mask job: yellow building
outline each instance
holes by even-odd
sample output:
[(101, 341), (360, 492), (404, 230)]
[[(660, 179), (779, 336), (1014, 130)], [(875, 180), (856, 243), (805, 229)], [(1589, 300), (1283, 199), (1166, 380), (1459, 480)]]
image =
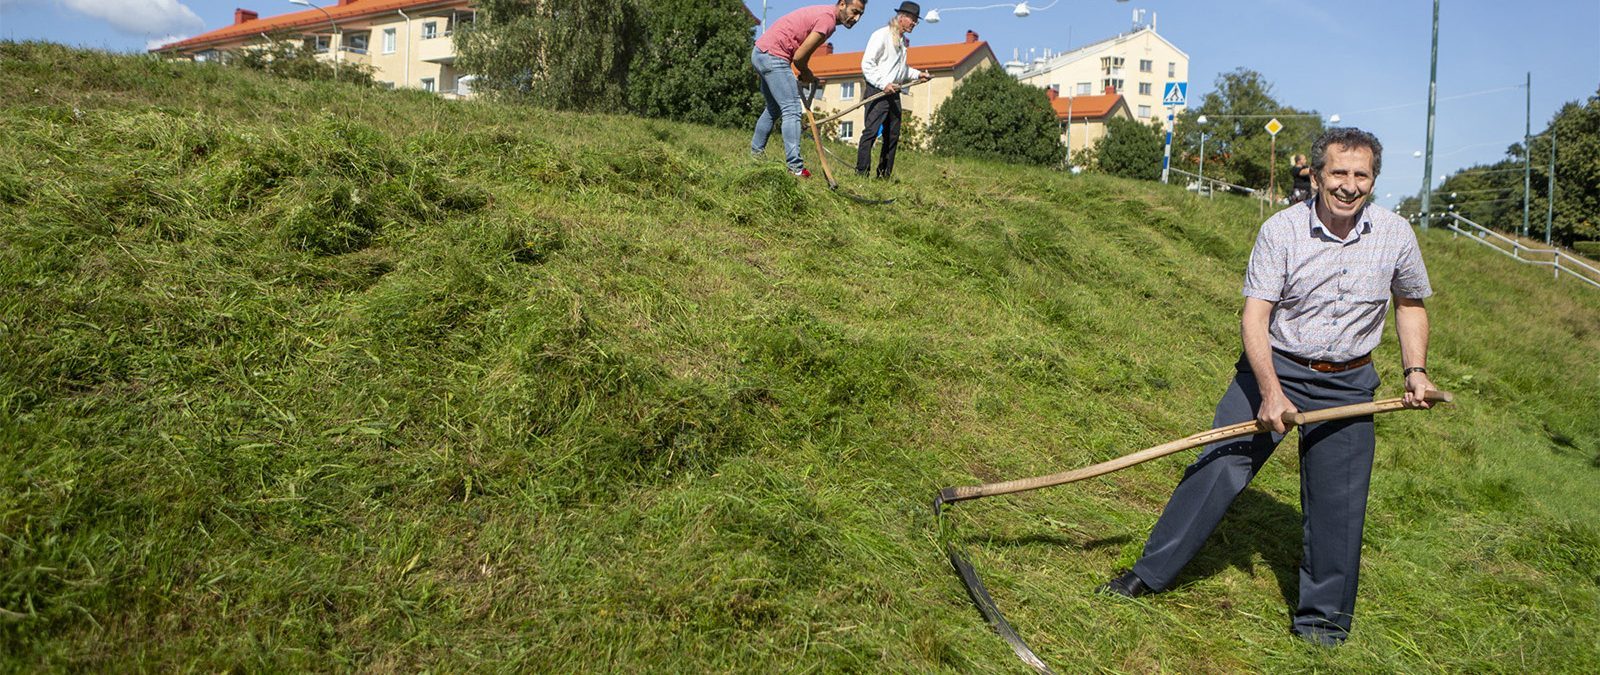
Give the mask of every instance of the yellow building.
[[(1006, 65), (1008, 71), (1022, 82), (1055, 90), (1063, 98), (1103, 95), (1108, 92), (1123, 95), (1135, 120), (1143, 122), (1164, 119), (1167, 111), (1162, 107), (1162, 96), (1167, 82), (1188, 82), (1188, 57), (1184, 52), (1158, 34), (1152, 25), (1135, 25), (1135, 30), (1067, 52), (1036, 59), (1029, 63), (1013, 62)], [(1173, 112), (1181, 112), (1184, 107), (1178, 106)]]
[(1056, 89), (1045, 90), (1062, 128), (1061, 141), (1069, 148), (1068, 156), (1091, 147), (1106, 135), (1108, 122), (1115, 117), (1134, 120), (1124, 96), (1116, 93), (1108, 86), (1103, 94), (1074, 96), (1058, 96)]
[(450, 97), (470, 96), (471, 77), (455, 69), (454, 31), (475, 19), (469, 0), (337, 0), (336, 4), (263, 18), (255, 11), (237, 8), (231, 25), (151, 50), (203, 61), (224, 59), (229, 52), (260, 47), (281, 40), (296, 40), (317, 51), (320, 58), (342, 66), (347, 64), (371, 67), (374, 80), (386, 86), (416, 88)]
[[(902, 111), (907, 116), (915, 116), (924, 123), (931, 124), (934, 112), (951, 94), (958, 83), (974, 70), (1000, 65), (988, 43), (980, 40), (977, 32), (967, 31), (965, 42), (949, 44), (911, 47), (906, 51), (909, 66), (928, 73), (932, 76), (928, 82), (915, 86), (902, 94)], [(863, 52), (833, 53), (832, 43), (826, 43), (811, 59), (809, 65), (814, 74), (826, 81), (812, 105), (815, 110), (842, 110), (861, 102), (867, 85), (860, 69)], [(855, 110), (840, 119), (837, 134), (840, 140), (852, 143), (856, 141), (864, 121), (865, 107)]]

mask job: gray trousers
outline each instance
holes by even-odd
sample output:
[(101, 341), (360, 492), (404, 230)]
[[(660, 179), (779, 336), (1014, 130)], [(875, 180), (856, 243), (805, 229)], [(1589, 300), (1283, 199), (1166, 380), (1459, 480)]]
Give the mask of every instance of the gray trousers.
[[(1373, 418), (1367, 416), (1300, 427), (1301, 495), (1303, 550), (1299, 573), (1299, 597), (1292, 628), (1297, 633), (1326, 635), (1341, 640), (1351, 628), (1357, 590), (1363, 526), (1375, 444)], [(1260, 470), (1283, 437), (1279, 434), (1266, 433), (1207, 445), (1187, 470), (1153, 529), (1133, 572), (1152, 589), (1169, 589), (1182, 568), (1195, 556), (1234, 500)], [(1380, 380), (1372, 364), (1340, 373), (1320, 373), (1274, 353), (1273, 363), (1285, 394), (1300, 411), (1371, 401)], [(1244, 357), (1240, 359), (1235, 377), (1215, 411), (1214, 428), (1254, 419), (1261, 400), (1256, 381)]]

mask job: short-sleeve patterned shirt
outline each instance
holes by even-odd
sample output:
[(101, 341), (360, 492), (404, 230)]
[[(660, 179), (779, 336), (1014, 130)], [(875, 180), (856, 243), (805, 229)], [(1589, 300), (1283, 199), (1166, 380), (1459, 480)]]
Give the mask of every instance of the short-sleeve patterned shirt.
[(1344, 240), (1333, 236), (1317, 218), (1312, 199), (1274, 214), (1261, 227), (1250, 258), (1243, 287), (1244, 296), (1275, 303), (1269, 321), (1270, 342), (1274, 348), (1306, 359), (1341, 362), (1367, 355), (1379, 344), (1391, 295), (1409, 299), (1421, 299), (1433, 294), (1413, 229), (1405, 219), (1372, 203), (1363, 208), (1358, 223)]

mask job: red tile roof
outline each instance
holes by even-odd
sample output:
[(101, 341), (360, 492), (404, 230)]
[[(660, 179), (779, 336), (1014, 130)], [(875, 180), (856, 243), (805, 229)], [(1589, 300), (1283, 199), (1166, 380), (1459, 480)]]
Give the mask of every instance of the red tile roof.
[[(986, 52), (989, 59), (998, 62), (986, 41), (971, 41), (956, 43), (908, 48), (907, 60), (910, 67), (926, 71), (950, 70), (978, 54)], [(810, 69), (816, 76), (825, 78), (857, 75), (861, 75), (861, 60), (864, 52), (834, 53), (823, 54), (821, 49), (809, 60)]]
[(150, 51), (188, 50), (266, 33), (291, 29), (327, 27), (330, 16), (334, 22), (363, 18), (406, 10), (448, 7), (454, 5), (466, 7), (464, 0), (345, 0), (343, 4), (323, 6), (328, 15), (316, 9), (311, 9), (237, 23), (189, 38), (160, 46)]
[(1050, 100), (1059, 120), (1067, 121), (1069, 104), (1072, 120), (1089, 120), (1105, 118), (1111, 115), (1119, 105), (1126, 111), (1127, 107), (1121, 94), (1104, 94), (1100, 95), (1082, 95), (1075, 97), (1058, 97)]

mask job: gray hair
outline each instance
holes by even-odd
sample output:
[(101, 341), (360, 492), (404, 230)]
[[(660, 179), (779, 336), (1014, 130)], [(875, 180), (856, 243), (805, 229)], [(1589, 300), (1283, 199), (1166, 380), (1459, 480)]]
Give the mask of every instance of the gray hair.
[(1338, 145), (1348, 149), (1367, 148), (1373, 153), (1373, 178), (1377, 177), (1381, 170), (1382, 156), (1382, 143), (1372, 134), (1354, 127), (1333, 127), (1328, 129), (1313, 144), (1311, 152), (1311, 167), (1314, 172), (1320, 173), (1325, 165), (1327, 148), (1331, 145)]

